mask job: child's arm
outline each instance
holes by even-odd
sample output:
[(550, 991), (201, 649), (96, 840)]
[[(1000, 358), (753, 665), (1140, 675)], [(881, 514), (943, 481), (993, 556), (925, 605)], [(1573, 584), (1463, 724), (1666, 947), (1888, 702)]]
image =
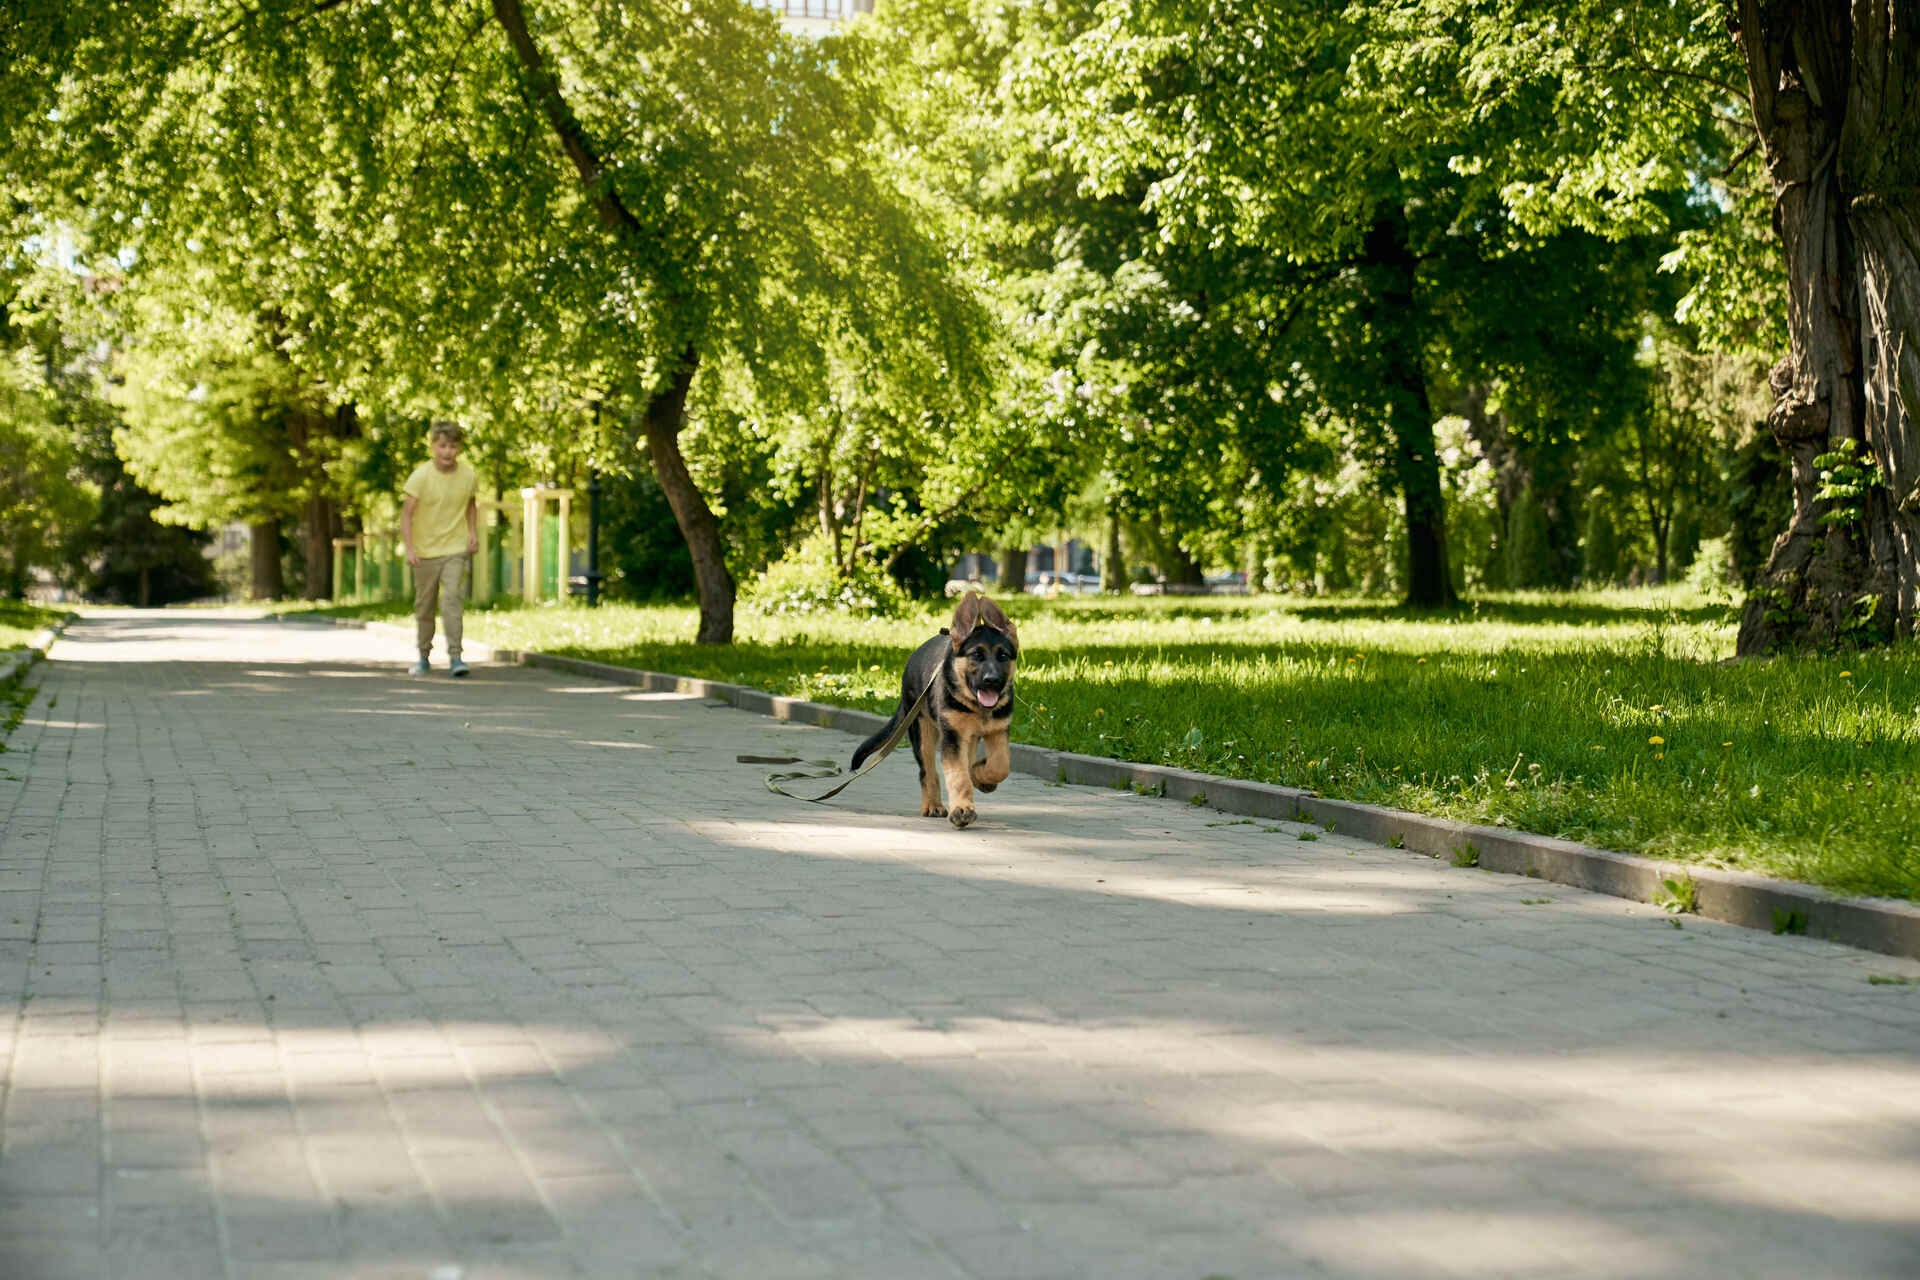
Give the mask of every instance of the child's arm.
[(466, 520), (469, 534), (468, 541), (468, 555), (476, 554), (479, 548), (479, 542), (477, 512), (477, 500), (470, 497), (466, 512)]
[(414, 546), (412, 527), (413, 515), (419, 499), (414, 495), (408, 494), (404, 497), (401, 514), (401, 531), (406, 563), (411, 566), (417, 566), (421, 559)]

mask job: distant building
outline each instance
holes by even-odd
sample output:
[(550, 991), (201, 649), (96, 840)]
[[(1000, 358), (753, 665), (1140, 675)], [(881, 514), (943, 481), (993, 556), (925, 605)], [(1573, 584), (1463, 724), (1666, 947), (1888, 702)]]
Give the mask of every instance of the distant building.
[(749, 0), (754, 6), (770, 10), (781, 16), (783, 26), (791, 32), (815, 36), (829, 34), (857, 16), (873, 12), (874, 0)]

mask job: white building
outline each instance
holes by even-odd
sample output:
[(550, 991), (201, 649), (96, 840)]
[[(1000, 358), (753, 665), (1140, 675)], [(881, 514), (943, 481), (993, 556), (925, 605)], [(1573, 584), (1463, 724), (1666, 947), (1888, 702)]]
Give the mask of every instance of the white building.
[(781, 16), (783, 26), (791, 32), (808, 35), (824, 35), (832, 32), (858, 15), (872, 12), (875, 0), (749, 0), (757, 7), (768, 9)]

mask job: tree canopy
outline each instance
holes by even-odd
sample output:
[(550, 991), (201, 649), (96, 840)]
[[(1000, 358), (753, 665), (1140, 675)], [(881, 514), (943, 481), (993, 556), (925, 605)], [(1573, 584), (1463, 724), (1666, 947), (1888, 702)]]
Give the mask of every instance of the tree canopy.
[[(1425, 607), (1513, 576), (1561, 586), (1584, 574), (1667, 576), (1704, 536), (1745, 543), (1778, 483), (1794, 495), (1743, 627), (1742, 648), (1910, 632), (1915, 618), (1913, 388), (1914, 0), (1809, 4), (1356, 0), (1337, 5), (1238, 0), (894, 0), (836, 37), (803, 40), (740, 0), (690, 0), (671, 9), (627, 0), (171, 0), (131, 13), (109, 0), (22, 0), (0, 22), (0, 176), (13, 263), (63, 238), (113, 350), (117, 449), (175, 519), (301, 529), (307, 591), (324, 594), (324, 540), (400, 471), (428, 417), (461, 418), (495, 484), (648, 469), (688, 551), (705, 641), (729, 638), (737, 581), (808, 538), (830, 573), (893, 568), (1072, 528), (1175, 580), (1221, 566), (1308, 588), (1387, 583)], [(1757, 371), (1770, 362), (1778, 404), (1759, 429)]]

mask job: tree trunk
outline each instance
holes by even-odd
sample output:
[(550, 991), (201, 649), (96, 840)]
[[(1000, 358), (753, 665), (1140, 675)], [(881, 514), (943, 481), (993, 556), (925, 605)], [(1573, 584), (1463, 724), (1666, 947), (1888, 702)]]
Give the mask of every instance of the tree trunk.
[[(1911, 0), (1855, 0), (1851, 7), (1811, 0), (1774, 4), (1739, 0), (1734, 26), (1748, 72), (1752, 109), (1775, 192), (1774, 223), (1785, 253), (1790, 353), (1769, 375), (1776, 398), (1768, 424), (1792, 466), (1793, 512), (1746, 604), (1736, 648), (1742, 656), (1834, 642), (1879, 643), (1914, 631), (1920, 604), (1920, 356), (1920, 210), (1915, 209), (1912, 156), (1920, 138), (1920, 7)], [(1873, 463), (1877, 481), (1856, 497), (1822, 497), (1821, 455), (1840, 451), (1849, 440)]]
[(1105, 593), (1123, 593), (1129, 584), (1129, 575), (1125, 562), (1121, 538), (1121, 523), (1118, 507), (1109, 508), (1106, 525), (1105, 549), (1102, 557), (1101, 570), (1101, 590)]
[(1186, 551), (1176, 540), (1169, 540), (1165, 552), (1166, 564), (1160, 567), (1170, 584), (1192, 587), (1204, 586), (1204, 565)]
[(1394, 476), (1403, 498), (1408, 558), (1407, 604), (1416, 607), (1447, 607), (1457, 603), (1448, 562), (1445, 529), (1445, 502), (1431, 406), (1417, 326), (1415, 260), (1408, 242), (1404, 211), (1394, 206), (1377, 219), (1367, 234), (1365, 256), (1374, 277), (1373, 317), (1388, 402), (1388, 428), (1392, 443)]
[(716, 519), (693, 480), (678, 446), (678, 437), (684, 425), (686, 400), (700, 360), (697, 351), (689, 344), (670, 383), (650, 399), (644, 412), (645, 433), (657, 480), (672, 509), (691, 556), (701, 617), (695, 641), (704, 644), (731, 644), (736, 587), (727, 565)]
[(260, 601), (279, 599), (284, 593), (284, 588), (279, 541), (280, 528), (276, 521), (266, 520), (249, 524), (250, 560), (250, 599)]
[(332, 542), (340, 523), (336, 505), (330, 497), (317, 489), (310, 492), (302, 513), (302, 528), (306, 569), (303, 596), (309, 600), (331, 599), (333, 595), (332, 568)]
[(998, 589), (1003, 594), (1018, 594), (1024, 592), (1027, 561), (1027, 548), (1009, 546), (1002, 549)]
[(827, 540), (836, 572), (845, 572), (842, 560), (842, 530), (834, 494), (834, 474), (831, 459), (831, 443), (823, 441), (819, 449), (819, 473), (817, 485), (817, 511), (821, 533)]

